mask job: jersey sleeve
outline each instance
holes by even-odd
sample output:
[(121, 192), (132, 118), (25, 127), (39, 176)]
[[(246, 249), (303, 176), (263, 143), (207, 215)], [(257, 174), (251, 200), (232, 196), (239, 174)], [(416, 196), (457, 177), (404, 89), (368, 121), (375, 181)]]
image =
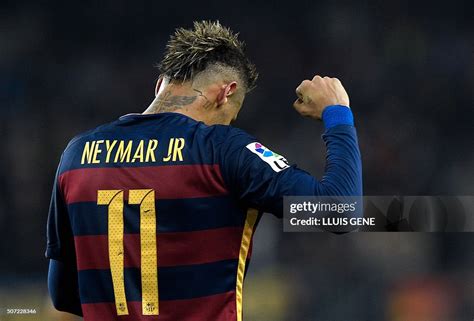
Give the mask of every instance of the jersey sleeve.
[(356, 131), (353, 125), (352, 113), (349, 108), (340, 106), (332, 106), (327, 108), (329, 113), (323, 114), (323, 119), (326, 126), (326, 130), (322, 137), (326, 145), (326, 160), (325, 173), (320, 181), (305, 171), (294, 165), (290, 165), (284, 157), (270, 150), (253, 137), (243, 131), (235, 129), (229, 135), (222, 146), (221, 167), (224, 179), (232, 193), (246, 206), (250, 207), (282, 217), (283, 213), (283, 196), (357, 196), (362, 195), (362, 171)]
[(62, 261), (70, 261), (75, 259), (75, 255), (74, 240), (71, 226), (67, 208), (59, 183), (59, 174), (61, 165), (60, 163), (55, 177), (47, 222), (47, 245), (45, 254), (46, 258)]

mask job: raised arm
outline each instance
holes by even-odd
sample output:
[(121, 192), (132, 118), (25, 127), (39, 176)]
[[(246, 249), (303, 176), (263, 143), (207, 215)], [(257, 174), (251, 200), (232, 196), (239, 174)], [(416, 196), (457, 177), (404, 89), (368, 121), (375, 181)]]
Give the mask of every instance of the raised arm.
[(362, 180), (361, 159), (348, 96), (339, 80), (332, 78), (315, 76), (312, 80), (304, 80), (296, 90), (298, 98), (294, 104), (295, 109), (304, 116), (318, 120), (322, 119), (326, 129), (322, 137), (326, 144), (326, 160), (325, 173), (321, 180), (316, 179), (308, 173), (294, 166), (290, 166), (285, 158), (271, 151), (259, 143), (256, 139), (242, 131), (236, 130), (227, 138), (222, 150), (222, 163), (223, 175), (229, 187), (245, 205), (269, 212), (281, 218), (283, 209), (283, 196), (355, 196), (362, 195)]
[(315, 186), (315, 195), (326, 195), (333, 196), (337, 195), (350, 196), (362, 194), (362, 175), (360, 155), (352, 113), (349, 106), (349, 97), (341, 83), (337, 78), (315, 76), (311, 81), (305, 80), (297, 87), (296, 92), (298, 98), (294, 103), (294, 108), (302, 115), (317, 120), (323, 119), (326, 130), (322, 138), (326, 144), (327, 152), (325, 173), (323, 177)]

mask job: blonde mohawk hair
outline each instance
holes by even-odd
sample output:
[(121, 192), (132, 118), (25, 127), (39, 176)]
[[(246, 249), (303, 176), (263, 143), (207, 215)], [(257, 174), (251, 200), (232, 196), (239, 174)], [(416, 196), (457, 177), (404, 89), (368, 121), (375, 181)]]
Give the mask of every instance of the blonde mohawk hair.
[(239, 77), (243, 80), (248, 91), (254, 88), (258, 77), (255, 67), (245, 55), (245, 44), (238, 39), (238, 34), (233, 32), (228, 28), (223, 26), (217, 21), (195, 21), (193, 29), (178, 28), (168, 41), (164, 57), (158, 67), (162, 75), (169, 77), (172, 80), (184, 81), (191, 80), (199, 73), (214, 65), (222, 65), (230, 68), (236, 71)]

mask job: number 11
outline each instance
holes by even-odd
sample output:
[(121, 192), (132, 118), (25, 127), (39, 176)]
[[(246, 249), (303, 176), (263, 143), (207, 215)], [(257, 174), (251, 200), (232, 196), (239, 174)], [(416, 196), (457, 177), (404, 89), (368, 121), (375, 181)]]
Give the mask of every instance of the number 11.
[[(138, 189), (129, 191), (129, 204), (140, 204), (140, 234), (141, 258), (142, 311), (143, 315), (159, 315), (158, 293), (156, 227), (155, 191), (151, 189)], [(123, 245), (124, 235), (124, 190), (99, 190), (97, 205), (108, 205), (108, 243), (110, 267), (112, 278), (117, 315), (129, 315), (125, 292), (124, 275), (124, 249)]]

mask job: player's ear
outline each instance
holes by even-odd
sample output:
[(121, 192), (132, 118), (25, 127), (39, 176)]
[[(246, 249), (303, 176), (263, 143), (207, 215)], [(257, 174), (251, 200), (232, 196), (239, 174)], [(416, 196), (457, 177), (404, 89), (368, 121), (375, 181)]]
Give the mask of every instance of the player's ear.
[(237, 82), (234, 81), (230, 83), (222, 86), (220, 91), (217, 97), (216, 102), (218, 107), (227, 103), (229, 97), (235, 93), (237, 89)]

